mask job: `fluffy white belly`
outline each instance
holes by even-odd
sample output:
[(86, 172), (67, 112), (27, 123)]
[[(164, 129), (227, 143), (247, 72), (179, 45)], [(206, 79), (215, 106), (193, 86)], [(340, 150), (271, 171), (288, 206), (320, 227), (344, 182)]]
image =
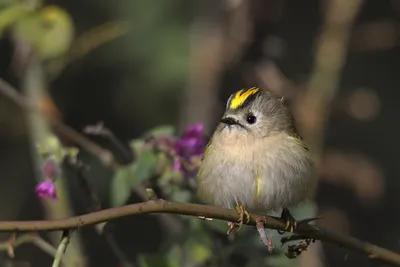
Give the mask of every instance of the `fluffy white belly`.
[(285, 177), (279, 176), (279, 171), (264, 171), (260, 168), (259, 174), (255, 173), (246, 166), (235, 164), (224, 164), (215, 168), (205, 180), (204, 183), (210, 183), (210, 190), (209, 194), (210, 198), (208, 201), (220, 206), (230, 208), (234, 208), (237, 203), (241, 203), (250, 211), (268, 212), (280, 210), (284, 207), (290, 207), (297, 202), (297, 198), (303, 198), (295, 193), (300, 193), (296, 180), (289, 177)]
[[(313, 165), (307, 154), (308, 152), (299, 146), (285, 147), (285, 153), (280, 149), (272, 150), (262, 153), (262, 149), (258, 148), (245, 155), (239, 155), (240, 151), (235, 155), (229, 155), (223, 159), (219, 158), (211, 151), (204, 160), (200, 169), (199, 176), (199, 196), (202, 200), (211, 204), (228, 208), (234, 208), (237, 203), (243, 204), (248, 211), (265, 213), (268, 212), (278, 211), (284, 208), (289, 208), (305, 200), (312, 195), (316, 185), (316, 178), (313, 171)], [(232, 153), (232, 146), (229, 151)]]

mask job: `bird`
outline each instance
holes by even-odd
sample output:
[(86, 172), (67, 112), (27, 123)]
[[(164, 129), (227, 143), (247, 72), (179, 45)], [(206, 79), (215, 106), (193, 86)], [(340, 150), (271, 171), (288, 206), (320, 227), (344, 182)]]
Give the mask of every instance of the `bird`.
[(285, 231), (292, 233), (296, 230), (298, 223), (290, 213), (290, 209), (314, 196), (317, 185), (316, 167), (309, 149), (298, 133), (294, 124), (292, 115), (285, 103), (283, 97), (278, 97), (267, 90), (255, 87), (242, 89), (230, 95), (226, 105), (225, 111), (209, 141), (202, 156), (200, 165), (197, 175), (197, 196), (203, 202), (213, 205), (236, 210), (240, 216), (238, 222), (228, 222), (228, 235), (236, 229), (240, 231), (244, 222), (249, 223), (250, 219), (249, 212), (254, 212), (266, 214), (281, 211), (281, 218), (285, 223)]

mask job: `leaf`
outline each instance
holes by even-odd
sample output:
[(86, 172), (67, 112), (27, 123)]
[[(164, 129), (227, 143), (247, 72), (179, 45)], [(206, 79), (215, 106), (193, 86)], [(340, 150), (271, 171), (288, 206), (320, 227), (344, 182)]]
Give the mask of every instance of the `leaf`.
[(130, 196), (131, 194), (131, 188), (129, 185), (129, 180), (132, 172), (131, 170), (132, 166), (130, 164), (129, 166), (121, 168), (115, 174), (112, 180), (111, 189), (111, 205), (114, 207), (124, 205)]
[(146, 135), (154, 137), (163, 136), (173, 136), (174, 132), (175, 132), (175, 128), (173, 126), (169, 125), (163, 125), (156, 127), (150, 130)]
[(128, 186), (131, 188), (147, 179), (148, 179), (155, 174), (156, 169), (157, 165), (157, 158), (155, 154), (153, 152), (149, 151), (144, 151), (144, 152), (140, 154), (135, 163), (135, 168), (133, 169), (131, 174), (128, 179)]

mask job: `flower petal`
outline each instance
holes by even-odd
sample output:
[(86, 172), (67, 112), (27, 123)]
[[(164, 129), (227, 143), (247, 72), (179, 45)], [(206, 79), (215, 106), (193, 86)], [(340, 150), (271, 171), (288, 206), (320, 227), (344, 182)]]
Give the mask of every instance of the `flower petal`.
[(53, 200), (57, 199), (57, 196), (55, 184), (51, 181), (47, 180), (38, 184), (35, 189), (36, 193), (39, 198), (44, 199), (49, 198)]

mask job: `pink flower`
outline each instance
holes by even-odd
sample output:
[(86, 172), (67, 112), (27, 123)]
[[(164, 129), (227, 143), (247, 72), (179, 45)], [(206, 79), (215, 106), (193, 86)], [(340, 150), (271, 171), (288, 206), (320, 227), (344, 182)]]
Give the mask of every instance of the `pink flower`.
[(202, 134), (204, 126), (200, 123), (199, 123), (188, 126), (181, 138), (177, 140), (175, 144), (174, 149), (179, 156), (187, 160), (193, 156), (201, 156), (204, 152), (204, 150), (206, 145), (206, 141)]
[(47, 180), (38, 184), (35, 189), (36, 193), (37, 194), (39, 198), (44, 199), (48, 198), (52, 200), (56, 200), (57, 198), (56, 188), (54, 183), (51, 181)]
[(189, 125), (181, 136), (177, 138), (171, 137), (158, 137), (154, 138), (155, 143), (162, 145), (166, 147), (166, 151), (173, 159), (173, 164), (172, 166), (174, 170), (179, 171), (183, 173), (185, 177), (189, 177), (193, 175), (196, 171), (195, 169), (185, 167), (191, 163), (192, 158), (201, 156), (204, 152), (206, 144), (206, 140), (203, 135), (203, 131), (204, 127), (202, 123), (194, 123), (196, 124)]

